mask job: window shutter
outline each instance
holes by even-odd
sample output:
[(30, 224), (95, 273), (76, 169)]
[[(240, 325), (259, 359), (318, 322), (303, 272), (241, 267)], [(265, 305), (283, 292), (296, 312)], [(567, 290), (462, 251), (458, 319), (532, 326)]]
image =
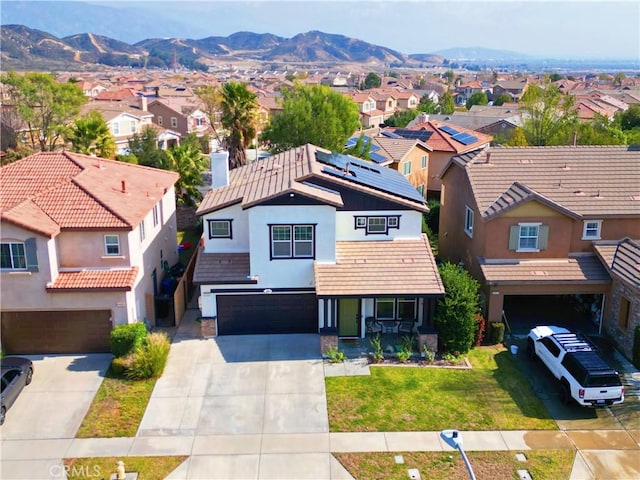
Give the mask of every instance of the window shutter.
[(517, 250), (519, 242), (519, 239), (520, 229), (519, 225), (513, 225), (510, 227), (509, 240), (509, 247), (507, 247), (511, 250)]
[(548, 240), (549, 226), (544, 224), (539, 226), (538, 239), (538, 249), (540, 250), (544, 250), (546, 249), (548, 244)]
[(36, 238), (29, 238), (25, 240), (25, 253), (27, 266), (27, 270), (33, 272), (39, 272), (38, 264), (36, 248)]

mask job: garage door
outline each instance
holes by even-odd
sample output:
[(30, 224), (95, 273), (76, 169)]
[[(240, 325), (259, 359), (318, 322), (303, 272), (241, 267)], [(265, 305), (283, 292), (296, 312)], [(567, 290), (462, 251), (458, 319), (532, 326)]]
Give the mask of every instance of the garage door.
[(217, 300), (218, 322), (218, 331), (219, 335), (242, 334), (298, 333), (318, 333), (317, 301), (314, 294), (261, 294), (259, 295), (218, 295)]
[(109, 335), (112, 327), (111, 322), (111, 313), (108, 309), (97, 311), (43, 311), (21, 312), (2, 312), (1, 325), (2, 345), (6, 353), (17, 354), (75, 353), (86, 353), (109, 352)]

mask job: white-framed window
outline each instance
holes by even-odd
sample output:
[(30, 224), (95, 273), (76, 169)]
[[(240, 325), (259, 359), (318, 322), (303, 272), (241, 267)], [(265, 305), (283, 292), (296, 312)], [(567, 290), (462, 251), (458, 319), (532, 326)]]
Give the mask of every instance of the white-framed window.
[(177, 117), (171, 117), (171, 127), (173, 128), (177, 128), (178, 124), (178, 122)]
[(104, 235), (105, 254), (109, 256), (114, 255), (120, 255), (119, 235)]
[(427, 155), (422, 155), (421, 160), (421, 168), (423, 169), (427, 168)]
[(368, 217), (367, 233), (387, 233), (387, 217)]
[(194, 121), (194, 125), (197, 127), (207, 126), (206, 125), (205, 118), (203, 117), (195, 117)]
[(474, 213), (472, 209), (467, 206), (465, 206), (465, 219), (464, 230), (466, 234), (470, 237), (474, 236), (473, 235), (474, 217)]
[(518, 245), (518, 250), (523, 251), (538, 250), (538, 240), (539, 224), (520, 224), (519, 227), (520, 227)]
[(315, 254), (315, 225), (271, 225), (270, 229), (271, 251), (271, 259), (294, 258), (313, 258)]
[(26, 270), (27, 268), (25, 246), (23, 242), (2, 242), (0, 245), (0, 268), (10, 270)]
[(163, 124), (163, 117), (159, 115), (158, 117), (157, 115), (157, 121), (158, 125), (162, 126)]
[(142, 243), (145, 239), (146, 238), (145, 225), (144, 218), (139, 225), (140, 236), (140, 240)]
[(366, 228), (367, 222), (367, 218), (365, 217), (356, 217), (356, 228)]
[(509, 249), (521, 252), (538, 252), (547, 248), (549, 232), (549, 226), (541, 223), (533, 222), (522, 222), (511, 226), (509, 232)]
[(420, 195), (424, 197), (424, 184), (421, 184), (417, 186), (416, 189)]
[(136, 123), (133, 119), (131, 122), (130, 120), (130, 133), (136, 133)]
[(389, 216), (359, 216), (355, 217), (355, 229), (365, 229), (367, 234), (387, 234), (390, 229), (398, 229), (400, 217), (399, 215), (391, 215)]
[(153, 222), (153, 226), (155, 227), (158, 225), (159, 221), (159, 210), (158, 205), (155, 205), (153, 208), (152, 212)]
[(391, 320), (395, 319), (395, 298), (377, 298), (375, 302), (375, 315), (376, 319), (387, 319)]
[(403, 173), (404, 175), (408, 175), (411, 174), (411, 162), (409, 161), (404, 163), (403, 164)]
[(114, 135), (119, 135), (119, 124), (118, 122), (114, 122), (113, 124), (112, 122), (112, 130)]
[(208, 220), (209, 230), (209, 238), (232, 238), (231, 220), (225, 219), (218, 219), (214, 220)]
[(582, 239), (585, 240), (597, 240), (601, 238), (601, 232), (602, 220), (584, 220)]
[(417, 302), (415, 298), (397, 298), (397, 318), (400, 320), (412, 320), (416, 319), (416, 308)]
[(399, 221), (398, 217), (387, 217), (387, 224), (388, 228), (398, 228), (398, 221)]

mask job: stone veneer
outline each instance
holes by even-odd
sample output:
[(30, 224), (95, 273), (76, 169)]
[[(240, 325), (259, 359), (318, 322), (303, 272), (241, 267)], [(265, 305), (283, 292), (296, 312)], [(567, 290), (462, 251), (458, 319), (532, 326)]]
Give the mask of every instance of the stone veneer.
[(418, 333), (418, 347), (421, 354), (423, 351), (423, 345), (427, 345), (428, 349), (433, 352), (438, 352), (438, 333)]
[(217, 336), (216, 318), (201, 318), (201, 336), (204, 338), (209, 338)]
[[(605, 306), (605, 317), (603, 320), (604, 328), (609, 337), (613, 340), (617, 347), (628, 359), (632, 359), (633, 351), (634, 329), (640, 325), (640, 298), (629, 286), (624, 283), (614, 279), (610, 295), (608, 299), (609, 304)], [(630, 302), (629, 309), (629, 320), (626, 328), (619, 325), (619, 317), (622, 296)]]
[(331, 347), (335, 347), (337, 350), (338, 344), (338, 335), (330, 335), (320, 334), (320, 341), (321, 353), (322, 355), (326, 354)]

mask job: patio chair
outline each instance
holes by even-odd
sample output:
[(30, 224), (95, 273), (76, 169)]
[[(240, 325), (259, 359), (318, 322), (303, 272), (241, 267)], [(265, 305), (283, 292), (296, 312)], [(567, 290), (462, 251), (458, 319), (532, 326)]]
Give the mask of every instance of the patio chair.
[(411, 335), (414, 333), (413, 330), (415, 324), (415, 320), (401, 320), (398, 326), (398, 335), (407, 334)]
[(369, 333), (378, 333), (382, 331), (382, 328), (380, 324), (376, 321), (374, 317), (367, 317), (365, 320), (366, 328), (366, 332)]

